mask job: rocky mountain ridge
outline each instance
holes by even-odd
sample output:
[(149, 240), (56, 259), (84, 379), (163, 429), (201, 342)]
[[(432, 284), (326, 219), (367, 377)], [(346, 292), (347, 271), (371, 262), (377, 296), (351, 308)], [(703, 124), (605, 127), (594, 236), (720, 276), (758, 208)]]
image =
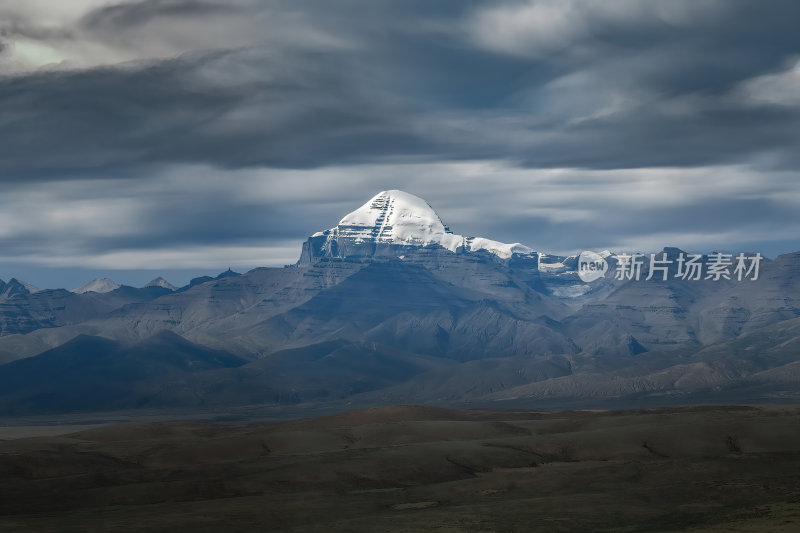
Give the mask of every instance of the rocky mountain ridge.
[[(136, 359), (136, 347), (167, 332), (200, 349), (226, 354), (243, 364), (185, 373), (180, 389), (175, 389), (176, 374), (147, 373), (128, 384), (142, 395), (132, 403), (155, 406), (341, 401), (364, 402), (556, 402), (579, 401), (586, 405), (614, 398), (640, 402), (724, 398), (737, 392), (766, 401), (800, 397), (796, 379), (800, 312), (800, 252), (762, 261), (758, 280), (687, 280), (676, 277), (676, 261), (683, 251), (666, 247), (658, 256), (673, 263), (666, 275), (646, 280), (650, 268), (644, 264), (642, 280), (616, 279), (612, 274), (589, 284), (578, 277), (578, 257), (561, 257), (501, 243), (488, 247), (450, 232), (426, 202), (388, 190), (344, 218), (336, 227), (310, 236), (296, 265), (284, 268), (259, 268), (241, 275), (232, 272), (197, 280), (175, 291), (160, 286), (80, 295), (58, 290), (22, 295), (0, 302), (0, 361), (51, 358), (77, 337), (107, 339), (116, 343), (112, 351)], [(56, 409), (60, 399), (5, 398), (0, 391), (0, 409), (13, 410), (16, 404)], [(81, 360), (90, 375), (101, 375), (97, 361)], [(36, 379), (16, 369), (15, 380)], [(606, 256), (613, 273), (616, 259)]]

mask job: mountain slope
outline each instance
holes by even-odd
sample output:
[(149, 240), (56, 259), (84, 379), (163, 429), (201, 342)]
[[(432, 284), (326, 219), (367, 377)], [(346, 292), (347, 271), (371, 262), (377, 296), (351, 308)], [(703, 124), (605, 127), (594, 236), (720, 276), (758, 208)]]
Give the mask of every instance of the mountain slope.
[(0, 366), (0, 412), (58, 412), (88, 409), (119, 409), (158, 405), (163, 403), (162, 395), (169, 397), (168, 404), (191, 404), (192, 392), (181, 387), (182, 374), (207, 371), (213, 369), (239, 366), (246, 361), (227, 353), (209, 349), (189, 342), (171, 332), (163, 332), (132, 346), (126, 346), (118, 342), (100, 337), (80, 336), (56, 348), (35, 356)]
[(40, 290), (25, 282), (15, 279), (17, 278), (13, 278), (7, 283), (5, 283), (0, 280), (0, 301), (11, 299), (17, 296), (25, 296), (38, 292)]
[[(114, 311), (124, 306), (153, 300), (170, 292), (158, 287), (142, 289), (124, 287), (105, 293), (89, 292), (78, 294), (63, 289), (47, 290), (31, 293), (26, 291), (17, 293), (12, 297), (0, 299), (0, 362), (18, 357), (16, 350), (21, 350), (20, 355), (33, 354), (23, 346), (27, 343), (23, 338), (10, 341), (14, 346), (4, 350), (3, 348), (10, 340), (5, 336), (24, 334), (44, 329), (55, 329), (73, 324), (80, 324), (99, 317), (107, 317)], [(46, 337), (52, 334), (60, 335), (53, 331), (43, 331), (40, 336)]]

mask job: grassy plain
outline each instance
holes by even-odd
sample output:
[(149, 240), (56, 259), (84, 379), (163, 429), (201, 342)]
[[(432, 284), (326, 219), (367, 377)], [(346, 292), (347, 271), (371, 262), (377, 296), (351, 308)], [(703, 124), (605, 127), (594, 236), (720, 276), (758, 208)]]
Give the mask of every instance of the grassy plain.
[(72, 532), (111, 531), (464, 532), (691, 531), (695, 532), (800, 531), (800, 408), (788, 406), (667, 408), (636, 411), (592, 411), (458, 410), (411, 406), (395, 406), (353, 411), (318, 418), (257, 425), (226, 425), (189, 422), (135, 423), (97, 427), (59, 436), (51, 435), (0, 441), (0, 531)]

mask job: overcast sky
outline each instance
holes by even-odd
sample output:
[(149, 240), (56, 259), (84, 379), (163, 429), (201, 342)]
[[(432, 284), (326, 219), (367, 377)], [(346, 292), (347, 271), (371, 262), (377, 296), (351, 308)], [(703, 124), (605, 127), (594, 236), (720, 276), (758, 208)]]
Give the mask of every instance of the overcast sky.
[(138, 285), (159, 274), (180, 285), (193, 275), (295, 262), (307, 235), (329, 227), (382, 189), (398, 188), (425, 198), (456, 233), (522, 243), (545, 252), (570, 253), (583, 249), (656, 250), (671, 245), (694, 251), (760, 251), (769, 256), (800, 249), (800, 4), (795, 0), (531, 0), (527, 1), (395, 0), (148, 0), (123, 3), (100, 0), (0, 0), (0, 279), (16, 276), (41, 286), (70, 288), (99, 275)]

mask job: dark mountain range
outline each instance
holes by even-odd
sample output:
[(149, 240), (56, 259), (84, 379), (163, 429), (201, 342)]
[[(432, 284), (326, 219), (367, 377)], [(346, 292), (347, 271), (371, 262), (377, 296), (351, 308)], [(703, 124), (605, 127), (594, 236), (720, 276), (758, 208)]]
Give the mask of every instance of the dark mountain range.
[(43, 328), (52, 328), (84, 322), (93, 318), (105, 316), (117, 309), (129, 304), (151, 301), (170, 292), (160, 287), (149, 287), (140, 289), (124, 286), (107, 293), (88, 292), (84, 293), (76, 293), (62, 289), (45, 290), (32, 293), (23, 285), (15, 280), (11, 280), (0, 295), (0, 335), (23, 334)]
[(192, 394), (187, 388), (184, 375), (220, 368), (237, 367), (246, 362), (231, 354), (196, 345), (171, 332), (164, 331), (130, 347), (106, 338), (81, 335), (58, 347), (33, 357), (23, 359), (4, 365), (0, 378), (0, 388), (3, 392), (2, 411), (55, 412), (102, 408), (107, 409), (126, 409), (170, 404), (176, 401), (187, 403)]
[[(297, 265), (283, 268), (259, 268), (241, 275), (228, 271), (215, 278), (199, 278), (177, 291), (158, 286), (137, 289), (123, 287), (104, 294), (13, 290), (0, 299), (0, 362), (0, 412), (147, 407), (346, 401), (364, 405), (388, 402), (468, 403), (473, 402), (575, 402), (589, 406), (610, 400), (635, 404), (704, 401), (796, 401), (800, 394), (800, 252), (760, 262), (757, 279), (681, 279), (677, 267), (686, 252), (668, 247), (656, 256), (671, 263), (665, 272), (651, 271), (646, 260), (639, 279), (615, 279), (621, 255), (600, 254), (610, 267), (606, 277), (589, 283), (580, 280), (577, 257), (550, 256), (524, 246), (453, 234), (423, 200), (399, 191), (386, 191), (342, 219), (336, 227), (313, 235), (304, 245)], [(704, 255), (697, 261), (707, 272), (714, 264), (714, 255)]]
[(172, 289), (182, 292), (201, 284), (230, 277), (240, 276), (241, 274), (233, 271), (229, 268), (227, 271), (223, 272), (216, 277), (206, 276), (197, 277), (190, 280), (189, 284), (183, 287), (176, 289)]

